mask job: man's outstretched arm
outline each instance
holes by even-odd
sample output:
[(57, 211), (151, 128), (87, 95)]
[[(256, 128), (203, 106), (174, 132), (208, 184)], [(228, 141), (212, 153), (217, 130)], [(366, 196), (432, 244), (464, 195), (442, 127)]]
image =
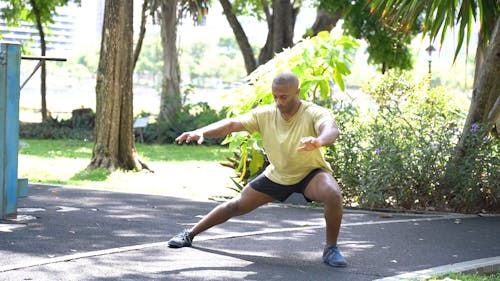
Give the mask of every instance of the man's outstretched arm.
[(227, 119), (224, 119), (206, 126), (193, 131), (183, 133), (174, 140), (180, 144), (186, 142), (197, 141), (198, 144), (202, 144), (205, 138), (218, 138), (226, 136), (231, 133), (246, 130), (242, 123), (235, 118), (231, 118)]

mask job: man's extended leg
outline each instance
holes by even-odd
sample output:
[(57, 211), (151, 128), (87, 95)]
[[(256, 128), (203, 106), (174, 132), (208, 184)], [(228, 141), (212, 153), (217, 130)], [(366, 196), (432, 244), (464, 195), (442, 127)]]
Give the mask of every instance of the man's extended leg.
[(348, 265), (346, 261), (340, 254), (337, 247), (337, 242), (340, 230), (341, 223), (343, 215), (342, 201), (342, 197), (339, 186), (335, 180), (330, 174), (321, 172), (315, 175), (306, 188), (304, 194), (307, 198), (324, 204), (324, 213), (326, 224), (326, 242), (324, 256), (324, 262), (332, 266), (341, 267)]
[(255, 190), (247, 185), (239, 195), (229, 201), (228, 201), (217, 206), (204, 217), (188, 231), (181, 232), (180, 234), (173, 238), (168, 243), (169, 247), (179, 248), (180, 247), (190, 246), (193, 238), (200, 233), (214, 226), (225, 222), (233, 217), (245, 214), (261, 206), (274, 200), (271, 196)]

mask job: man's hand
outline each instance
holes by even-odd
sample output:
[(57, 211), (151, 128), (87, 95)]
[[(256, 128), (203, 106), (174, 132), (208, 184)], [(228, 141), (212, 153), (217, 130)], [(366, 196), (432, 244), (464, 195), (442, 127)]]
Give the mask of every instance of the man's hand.
[(178, 137), (174, 140), (179, 144), (181, 144), (185, 141), (186, 143), (190, 143), (192, 141), (197, 141), (198, 144), (202, 144), (204, 140), (204, 137), (202, 132), (198, 130), (194, 131), (186, 132), (183, 133)]
[(322, 146), (322, 145), (319, 139), (311, 136), (307, 137), (304, 137), (300, 139), (301, 146), (297, 148), (298, 153), (299, 152), (306, 151), (311, 151), (317, 149)]

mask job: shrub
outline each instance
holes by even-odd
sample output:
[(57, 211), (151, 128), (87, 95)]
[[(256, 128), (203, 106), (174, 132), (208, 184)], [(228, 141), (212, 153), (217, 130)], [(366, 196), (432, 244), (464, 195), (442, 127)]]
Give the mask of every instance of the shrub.
[(69, 139), (90, 140), (94, 140), (94, 129), (95, 115), (91, 109), (87, 108), (73, 109), (71, 119), (66, 120), (55, 118), (49, 116), (48, 120), (44, 123), (20, 123), (19, 128), (19, 134), (21, 138), (36, 139)]
[(448, 174), (443, 185), (447, 189), (441, 190), (443, 202), (457, 210), (465, 212), (479, 212), (483, 211), (498, 212), (500, 208), (500, 140), (492, 136), (487, 135), (486, 126), (483, 124), (474, 124), (469, 128), (470, 132), (465, 143), (467, 153), (461, 157), (456, 157), (448, 164), (447, 169)]
[[(227, 114), (227, 108), (217, 111), (213, 109), (205, 102), (199, 102), (192, 104), (184, 104), (176, 114), (176, 123), (172, 125), (159, 122), (153, 124), (147, 128), (144, 133), (145, 142), (172, 143), (182, 132), (191, 131), (223, 119)], [(205, 139), (205, 145), (221, 144), (222, 138), (219, 139)]]
[(95, 126), (95, 114), (92, 109), (88, 108), (80, 108), (72, 111), (71, 124), (72, 128), (80, 128), (93, 129)]
[[(499, 141), (488, 138), (484, 138), (479, 126), (474, 127), (475, 132), (470, 139), (470, 147), (475, 149), (455, 165), (451, 166), (455, 145), (460, 135), (460, 128), (465, 116), (451, 96), (439, 88), (427, 89), (427, 81), (415, 82), (407, 75), (391, 72), (372, 83), (366, 86), (364, 90), (371, 98), (376, 109), (361, 114), (359, 107), (349, 104), (339, 104), (334, 111), (337, 114), (342, 135), (334, 146), (327, 151), (327, 155), (342, 187), (347, 203), (372, 208), (423, 209), (452, 209), (458, 211), (498, 210), (499, 187)], [(452, 175), (449, 182), (443, 182), (445, 174)]]

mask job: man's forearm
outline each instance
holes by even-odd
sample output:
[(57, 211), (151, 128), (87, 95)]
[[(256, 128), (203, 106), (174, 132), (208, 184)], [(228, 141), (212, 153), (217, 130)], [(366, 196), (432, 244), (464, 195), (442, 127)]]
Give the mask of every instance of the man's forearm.
[(214, 123), (196, 130), (197, 131), (203, 134), (203, 137), (208, 138), (218, 138), (226, 136), (231, 133), (237, 131), (241, 131), (241, 127), (236, 123), (234, 119), (224, 119)]

